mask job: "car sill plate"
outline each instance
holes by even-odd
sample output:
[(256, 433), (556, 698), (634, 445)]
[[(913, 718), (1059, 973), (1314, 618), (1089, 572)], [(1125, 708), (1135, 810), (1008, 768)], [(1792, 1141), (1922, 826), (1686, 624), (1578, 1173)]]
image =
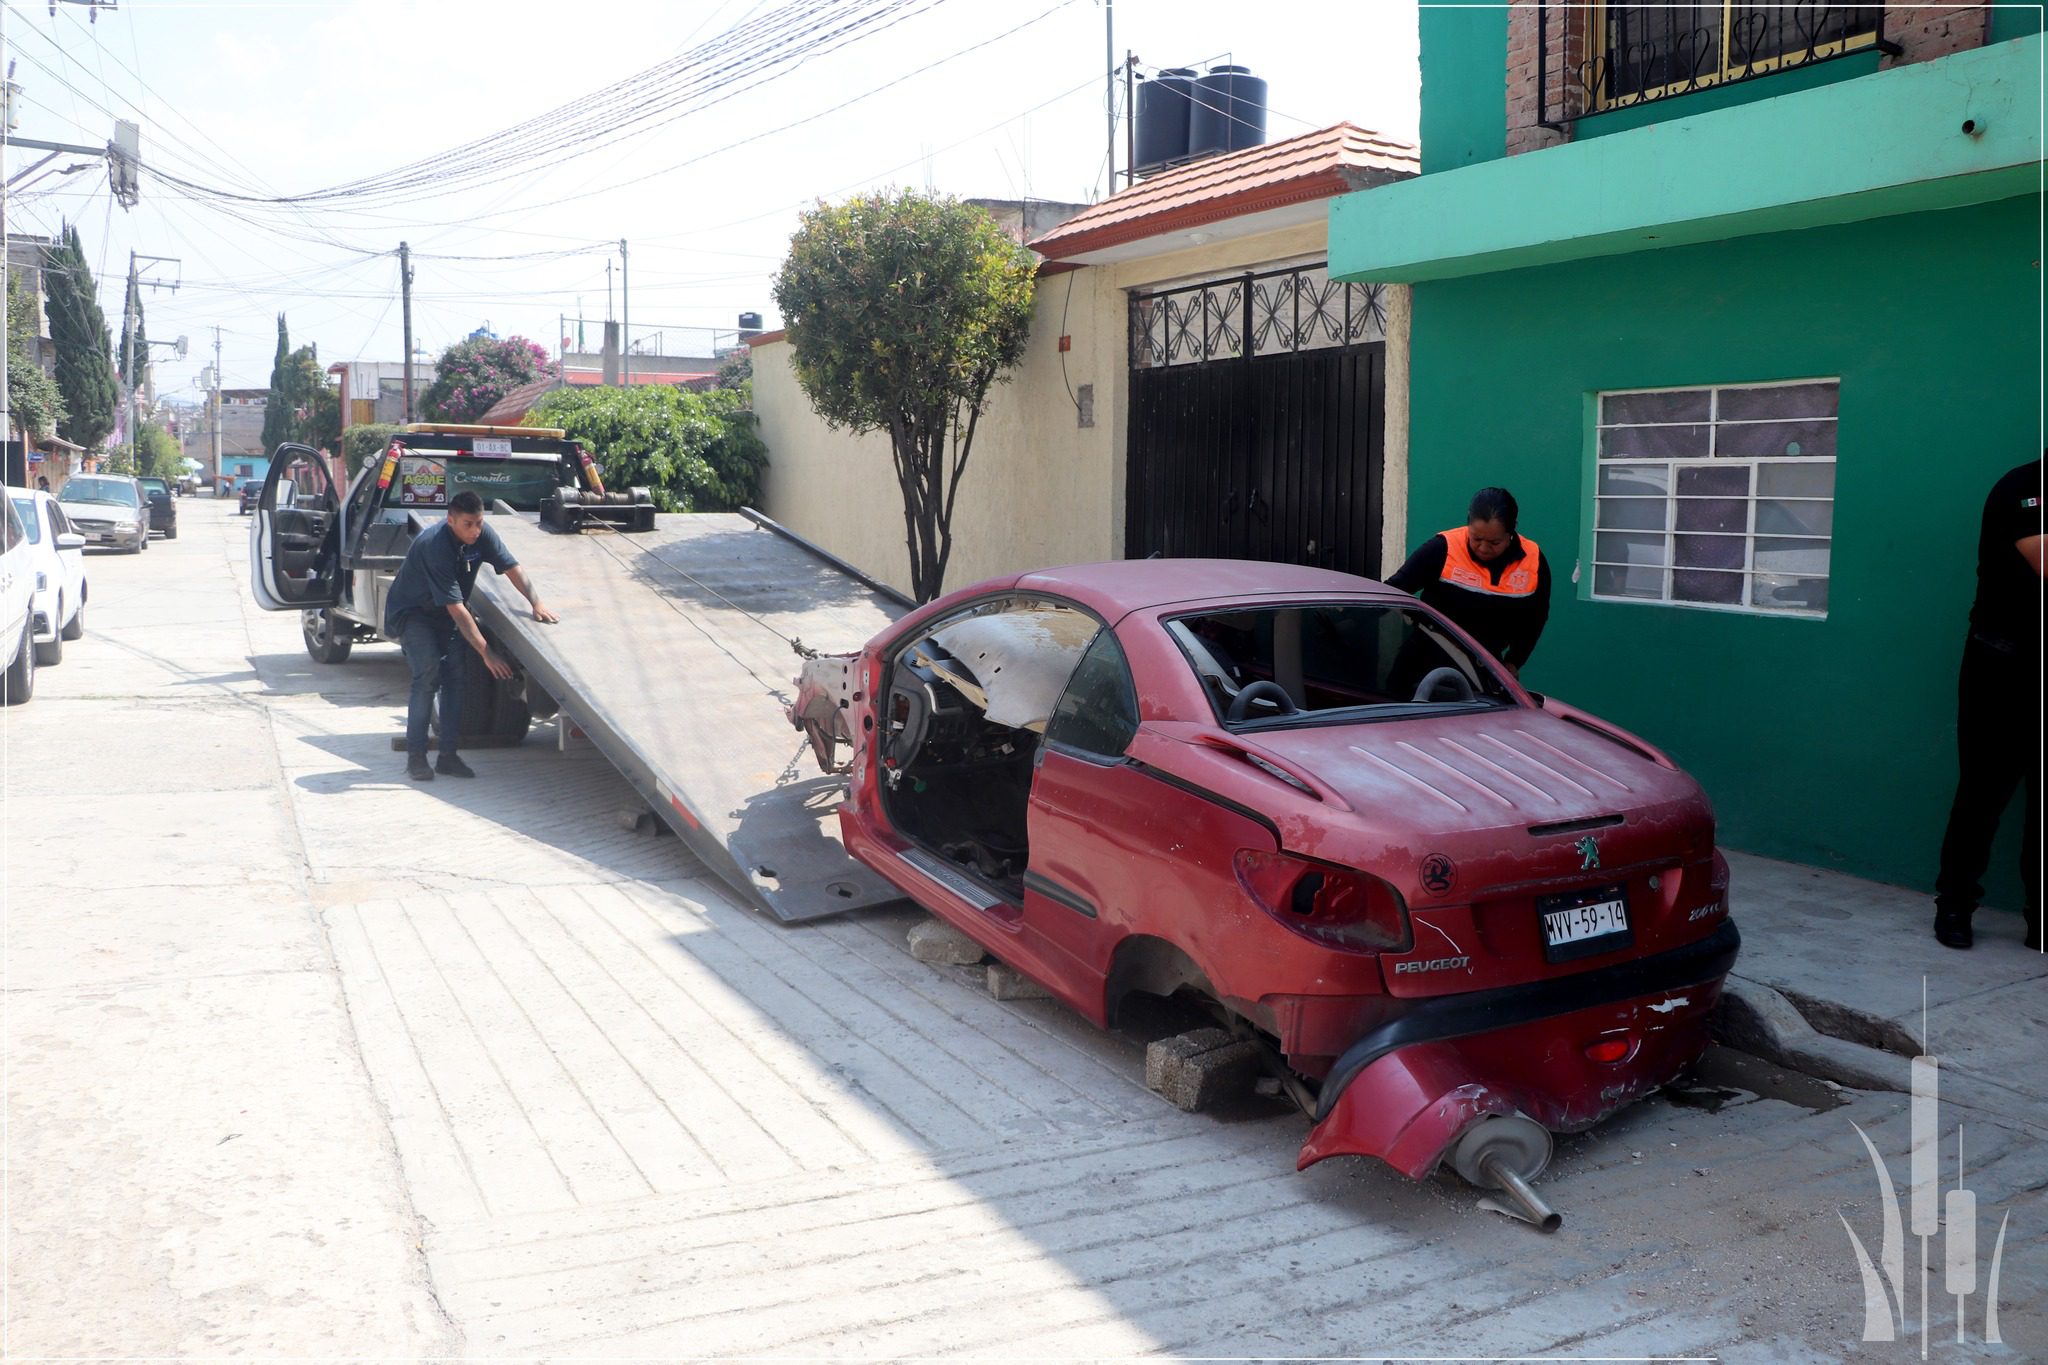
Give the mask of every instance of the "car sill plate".
[(986, 911), (998, 908), (1001, 904), (1000, 899), (978, 884), (970, 877), (938, 858), (920, 849), (913, 848), (901, 852), (898, 858), (978, 909)]
[(1556, 963), (1607, 952), (1633, 945), (1633, 932), (1628, 917), (1625, 887), (1618, 883), (1537, 898), (1536, 906), (1544, 937), (1546, 961)]

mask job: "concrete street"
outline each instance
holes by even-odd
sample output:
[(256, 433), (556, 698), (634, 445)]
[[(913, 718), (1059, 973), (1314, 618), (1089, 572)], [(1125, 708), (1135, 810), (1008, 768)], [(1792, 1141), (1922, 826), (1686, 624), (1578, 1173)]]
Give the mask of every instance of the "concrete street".
[[(1911, 1135), (1903, 1093), (1846, 1089), (1718, 1049), (1697, 1081), (1562, 1145), (1541, 1186), (1567, 1221), (1551, 1238), (1486, 1211), (1450, 1176), (1419, 1186), (1362, 1160), (1292, 1170), (1306, 1122), (1279, 1106), (1183, 1115), (1142, 1088), (1144, 1034), (1105, 1036), (1048, 1002), (994, 1002), (970, 972), (915, 963), (903, 948), (907, 909), (784, 928), (740, 906), (673, 841), (622, 827), (633, 793), (596, 753), (543, 724), (520, 750), (471, 752), (480, 780), (409, 784), (389, 741), (402, 722), (406, 672), (395, 648), (365, 645), (343, 666), (310, 663), (294, 616), (258, 612), (247, 590), (245, 519), (209, 499), (183, 500), (180, 538), (135, 556), (90, 555), (88, 632), (5, 720), (5, 1356), (274, 1355), (392, 1358), (694, 1355), (1712, 1356), (1737, 1361), (1919, 1358), (1918, 1289), (1905, 1343), (1864, 1347), (1862, 1283), (1843, 1218), (1876, 1253), (1881, 1201), (1859, 1124), (1904, 1188)], [(2012, 933), (1946, 963), (1935, 1052), (1952, 1028), (1968, 1075), (1951, 1102), (1979, 1212), (1979, 1281), (2005, 1215), (1999, 1347), (1982, 1347), (1983, 1296), (1966, 1299), (1967, 1348), (1935, 1264), (1930, 1359), (2048, 1359), (2048, 1113), (2040, 1067), (2042, 977), (2022, 958)], [(1915, 1043), (1919, 970), (1877, 936), (1843, 930), (1831, 946), (1784, 929), (1751, 935), (1745, 977), (1810, 997), (1858, 980)], [(1757, 890), (1813, 875), (1745, 859), (1737, 869), (1736, 919), (1771, 918)], [(1837, 878), (1806, 894), (1832, 905), (1856, 885)]]

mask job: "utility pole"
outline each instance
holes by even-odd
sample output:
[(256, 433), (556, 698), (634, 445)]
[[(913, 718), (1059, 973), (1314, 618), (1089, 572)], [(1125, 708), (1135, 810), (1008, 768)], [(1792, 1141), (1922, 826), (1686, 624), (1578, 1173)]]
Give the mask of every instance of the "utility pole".
[(132, 467), (139, 452), (138, 434), (135, 429), (134, 393), (135, 389), (134, 324), (137, 289), (137, 267), (136, 252), (131, 248), (124, 307), (123, 421), (130, 450), (130, 463)]
[[(1124, 66), (1125, 88), (1126, 165), (1125, 173), (1126, 189), (1135, 181), (1135, 107), (1134, 88), (1135, 54), (1127, 49)], [(1112, 175), (1111, 192), (1115, 192)]]
[(621, 329), (621, 386), (630, 389), (630, 312), (629, 271), (626, 238), (620, 240), (621, 262), (621, 310), (622, 314)]
[(211, 418), (211, 449), (213, 476), (216, 480), (220, 477), (222, 454), (221, 419), (221, 327), (214, 325), (214, 362), (209, 403)]
[(1107, 142), (1106, 161), (1105, 198), (1113, 195), (1115, 186), (1116, 112), (1116, 81), (1117, 69), (1114, 56), (1114, 31), (1113, 14), (1114, 0), (1104, 0), (1106, 80), (1105, 101)]
[[(6, 4), (0, 0), (0, 82), (5, 82), (5, 88), (0, 90), (0, 306), (11, 305), (11, 290), (6, 203), (6, 153), (8, 140), (11, 136), (14, 107), (12, 83), (6, 80)], [(13, 439), (13, 423), (9, 400), (8, 355), (11, 324), (0, 335), (0, 470), (5, 470), (5, 454)], [(23, 473), (27, 479), (27, 444), (24, 438)], [(11, 307), (7, 307), (8, 319), (11, 323)]]
[(399, 248), (399, 256), (401, 272), (403, 344), (404, 350), (403, 388), (403, 421), (409, 425), (414, 419), (414, 372), (411, 288), (413, 273), (410, 263), (409, 243), (402, 241)]

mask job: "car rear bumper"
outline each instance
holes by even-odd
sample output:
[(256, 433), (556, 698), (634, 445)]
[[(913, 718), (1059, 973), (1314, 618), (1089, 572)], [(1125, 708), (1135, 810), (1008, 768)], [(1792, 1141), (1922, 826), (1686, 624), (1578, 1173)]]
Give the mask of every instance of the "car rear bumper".
[[(1739, 932), (1730, 920), (1705, 939), (1663, 953), (1568, 977), (1426, 1001), (1363, 1037), (1341, 1056), (1324, 1083), (1315, 1126), (1300, 1151), (1299, 1168), (1334, 1155), (1377, 1156), (1416, 1180), (1428, 1176), (1466, 1127), (1484, 1115), (1523, 1113), (1554, 1132), (1581, 1131), (1672, 1079), (1705, 1049), (1711, 1012), (1740, 948)], [(1616, 1039), (1626, 1043), (1626, 1054), (1608, 1063), (1587, 1056), (1588, 1046)]]

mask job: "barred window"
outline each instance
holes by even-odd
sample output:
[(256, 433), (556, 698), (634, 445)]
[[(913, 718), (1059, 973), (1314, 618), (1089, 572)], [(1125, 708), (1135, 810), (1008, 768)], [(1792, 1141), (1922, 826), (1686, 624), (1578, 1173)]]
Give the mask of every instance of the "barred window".
[(1828, 4), (1745, 4), (1727, 0), (1690, 4), (1605, 4), (1597, 27), (1598, 55), (1588, 68), (1597, 108), (1620, 107), (1793, 67), (1871, 47), (1879, 41), (1884, 6), (1851, 6)]
[(1739, 386), (1600, 393), (1595, 500), (1593, 598), (1664, 602), (1761, 613), (1825, 617), (1827, 610), (1840, 381), (1831, 379)]

